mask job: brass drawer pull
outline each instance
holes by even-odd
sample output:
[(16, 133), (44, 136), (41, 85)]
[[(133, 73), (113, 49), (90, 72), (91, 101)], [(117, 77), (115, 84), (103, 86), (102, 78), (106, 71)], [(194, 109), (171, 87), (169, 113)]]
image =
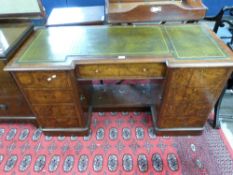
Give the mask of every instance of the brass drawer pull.
[(150, 10), (152, 13), (158, 13), (162, 11), (162, 7), (160, 6), (156, 6), (158, 7), (151, 7)]
[(97, 73), (99, 73), (99, 70), (97, 69), (94, 71)]
[(55, 74), (47, 78), (48, 83), (49, 82), (56, 78), (57, 76)]
[(145, 68), (143, 68), (143, 72), (146, 72), (148, 70)]
[(48, 79), (47, 77), (47, 81), (50, 81), (48, 82), (52, 81), (52, 79), (50, 76)]
[(52, 74), (52, 78), (55, 79), (56, 77), (55, 73), (53, 76)]
[(5, 104), (0, 104), (0, 110), (7, 110), (8, 108), (9, 107)]

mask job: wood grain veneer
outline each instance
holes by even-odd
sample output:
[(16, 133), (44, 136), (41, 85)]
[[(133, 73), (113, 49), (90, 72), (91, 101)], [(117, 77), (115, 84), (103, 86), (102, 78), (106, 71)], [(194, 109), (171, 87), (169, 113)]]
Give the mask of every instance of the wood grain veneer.
[(165, 74), (166, 66), (165, 64), (153, 64), (149, 63), (139, 64), (135, 64), (131, 63), (133, 64), (108, 64), (82, 65), (78, 66), (76, 70), (77, 76), (83, 79), (88, 78), (96, 79), (105, 78), (103, 79), (110, 78), (116, 79), (123, 78), (136, 78), (155, 77), (159, 77), (164, 78)]

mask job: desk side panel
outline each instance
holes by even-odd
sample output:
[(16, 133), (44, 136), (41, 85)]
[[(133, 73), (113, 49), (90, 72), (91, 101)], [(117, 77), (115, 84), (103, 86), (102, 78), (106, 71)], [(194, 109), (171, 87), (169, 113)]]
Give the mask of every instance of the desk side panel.
[(3, 116), (5, 120), (6, 119), (11, 119), (17, 117), (31, 117), (32, 115), (32, 113), (28, 105), (20, 91), (17, 86), (13, 78), (10, 74), (9, 72), (4, 72), (3, 69), (5, 65), (4, 61), (2, 59), (0, 62), (0, 120)]

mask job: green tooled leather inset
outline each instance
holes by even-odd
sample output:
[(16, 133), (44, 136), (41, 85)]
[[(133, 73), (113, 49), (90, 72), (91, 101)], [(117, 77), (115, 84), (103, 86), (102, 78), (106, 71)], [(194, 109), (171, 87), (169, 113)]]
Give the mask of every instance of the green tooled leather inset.
[(175, 26), (114, 26), (84, 27), (59, 27), (40, 30), (37, 36), (17, 62), (22, 63), (64, 62), (68, 56), (74, 56), (105, 57), (129, 56), (144, 57), (148, 56), (157, 57), (164, 57), (173, 55), (178, 60), (191, 60), (226, 59), (226, 55), (217, 43), (203, 27), (198, 25), (177, 25)]
[(126, 26), (120, 27), (108, 27), (62, 27), (46, 29), (41, 30), (39, 34), (31, 44), (19, 60), (19, 62), (54, 62), (65, 61), (67, 56), (71, 55), (84, 56), (101, 56), (105, 57), (118, 56), (165, 56), (170, 54), (169, 50), (160, 27), (159, 26), (149, 27), (135, 27), (131, 26), (127, 27)]
[(172, 46), (173, 52), (176, 59), (192, 60), (195, 59), (211, 59), (215, 58), (220, 59), (225, 59), (226, 56), (222, 50), (216, 42), (210, 35), (207, 31), (204, 30), (202, 26), (196, 25), (189, 25), (185, 26), (185, 25), (180, 26), (176, 25), (178, 26), (166, 26), (165, 29), (168, 35), (168, 37)]

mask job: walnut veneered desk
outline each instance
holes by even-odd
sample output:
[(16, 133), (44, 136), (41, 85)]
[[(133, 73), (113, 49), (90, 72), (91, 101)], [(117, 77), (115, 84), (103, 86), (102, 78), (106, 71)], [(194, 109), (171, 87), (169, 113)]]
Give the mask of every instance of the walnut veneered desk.
[[(63, 27), (43, 29), (39, 30), (29, 39), (15, 56), (13, 60), (5, 67), (5, 71), (10, 71), (15, 78), (37, 119), (39, 125), (45, 133), (50, 134), (54, 133), (71, 134), (87, 134), (89, 130), (91, 110), (106, 110), (138, 108), (147, 107), (151, 109), (156, 132), (160, 134), (167, 134), (171, 135), (180, 134), (200, 134), (209, 114), (218, 98), (232, 70), (233, 64), (233, 54), (213, 33), (203, 26), (197, 25), (166, 25), (164, 26), (99, 26), (77, 27)], [(93, 80), (123, 80), (146, 80), (146, 83), (123, 84), (93, 83)]]

